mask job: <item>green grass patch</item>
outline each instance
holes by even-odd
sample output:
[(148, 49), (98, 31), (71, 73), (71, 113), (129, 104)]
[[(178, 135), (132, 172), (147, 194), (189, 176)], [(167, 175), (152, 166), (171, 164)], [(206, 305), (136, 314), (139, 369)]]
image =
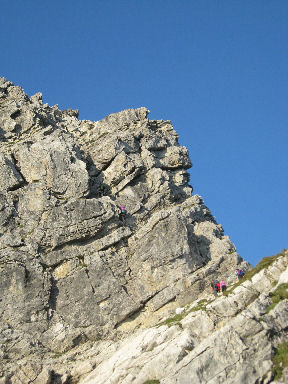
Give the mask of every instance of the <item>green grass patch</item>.
[(52, 353), (52, 358), (59, 358), (65, 355), (66, 352), (56, 352)]
[(267, 309), (267, 312), (265, 313), (269, 313), (279, 302), (283, 300), (288, 299), (288, 285), (286, 282), (285, 284), (278, 285), (280, 286), (273, 292), (270, 292), (269, 295), (271, 299), (272, 303)]
[(165, 320), (159, 324), (159, 326), (166, 325), (169, 327), (173, 325), (177, 325), (181, 327), (182, 327), (181, 323), (179, 322), (188, 314), (183, 312), (184, 313), (178, 314), (177, 314), (174, 316)]
[(260, 272), (263, 269), (265, 269), (269, 267), (272, 263), (280, 257), (283, 256), (286, 250), (285, 248), (282, 252), (273, 256), (268, 257), (264, 257), (254, 268), (247, 272), (246, 273), (241, 279), (230, 288), (226, 290), (223, 294), (225, 296), (229, 295), (233, 290), (244, 282), (244, 281), (251, 280), (253, 276)]
[(206, 311), (206, 306), (210, 303), (205, 299), (201, 299), (203, 300), (198, 301), (196, 306), (192, 308), (189, 310), (188, 310), (187, 314), (193, 312), (201, 310)]
[(149, 380), (145, 381), (146, 382), (142, 384), (160, 384), (160, 381), (158, 380)]
[(177, 314), (174, 316), (165, 320), (159, 324), (159, 326), (164, 325), (168, 325), (168, 327), (172, 326), (173, 325), (177, 325), (182, 328), (182, 324), (180, 322), (183, 318), (187, 316), (189, 313), (194, 312), (201, 310), (205, 311), (206, 310), (206, 306), (210, 303), (205, 299), (201, 299), (203, 300), (198, 301), (196, 306), (191, 308), (191, 309), (184, 310), (181, 314)]
[(273, 375), (273, 379), (277, 379), (281, 378), (283, 371), (284, 368), (288, 366), (288, 342), (283, 342), (285, 343), (279, 344), (279, 345), (274, 356), (272, 360), (273, 362), (273, 366), (272, 371)]

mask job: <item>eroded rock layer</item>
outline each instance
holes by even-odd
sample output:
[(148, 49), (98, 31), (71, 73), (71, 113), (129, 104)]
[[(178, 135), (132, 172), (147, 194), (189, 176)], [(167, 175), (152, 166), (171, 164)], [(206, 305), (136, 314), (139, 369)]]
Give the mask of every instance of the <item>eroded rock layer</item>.
[[(28, 360), (34, 363), (33, 373), (23, 375), (21, 383), (33, 382), (42, 370), (44, 357), (61, 354), (88, 340), (119, 338), (123, 333), (155, 324), (171, 310), (191, 302), (210, 289), (209, 280), (213, 277), (230, 278), (235, 266), (242, 262), (232, 242), (204, 204), (200, 196), (193, 195), (187, 170), (192, 166), (186, 148), (178, 145), (178, 137), (169, 121), (149, 120), (147, 108), (132, 109), (113, 114), (98, 122), (78, 120), (78, 111), (70, 110), (62, 111), (56, 106), (43, 105), (41, 93), (29, 98), (21, 88), (1, 77), (0, 82), (0, 218), (1, 225), (0, 242), (0, 329), (2, 370), (12, 383), (17, 383), (15, 371), (20, 372)], [(124, 225), (119, 217), (119, 205), (125, 205), (128, 211)], [(15, 358), (19, 363), (15, 369)]]
[[(83, 360), (73, 367), (73, 373), (87, 369), (87, 360), (94, 367), (93, 371), (80, 381), (80, 384), (141, 384), (151, 382), (163, 384), (256, 384), (281, 383), (273, 379), (276, 375), (274, 357), (279, 345), (286, 345), (286, 365), (288, 349), (288, 266), (288, 252), (284, 252), (268, 267), (263, 269), (233, 289), (229, 287), (228, 295), (220, 295), (216, 298), (208, 295), (186, 307), (177, 309), (179, 314), (168, 319), (159, 326), (137, 331), (133, 335), (118, 342), (111, 342), (104, 346), (101, 342), (94, 344), (94, 355), (89, 359), (85, 359), (85, 353), (82, 347)], [(288, 367), (284, 367), (284, 356), (282, 356), (282, 367), (281, 384), (288, 383)], [(280, 291), (287, 293), (281, 297)]]

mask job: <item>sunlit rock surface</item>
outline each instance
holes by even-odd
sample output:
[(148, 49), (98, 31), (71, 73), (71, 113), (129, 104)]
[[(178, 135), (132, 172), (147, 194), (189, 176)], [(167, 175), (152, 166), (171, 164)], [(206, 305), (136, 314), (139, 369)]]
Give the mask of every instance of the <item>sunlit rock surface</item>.
[[(0, 383), (82, 383), (143, 383), (151, 377), (166, 383), (190, 383), (189, 376), (208, 360), (212, 364), (194, 377), (195, 383), (223, 382), (245, 382), (242, 376), (231, 381), (227, 373), (241, 361), (251, 363), (247, 344), (237, 329), (255, 328), (255, 333), (268, 331), (259, 320), (248, 326), (238, 313), (256, 300), (264, 284), (266, 292), (271, 288), (270, 280), (262, 277), (250, 287), (239, 288), (237, 305), (229, 295), (210, 303), (206, 313), (185, 317), (182, 327), (154, 327), (175, 310), (210, 294), (210, 279), (217, 277), (233, 283), (235, 266), (249, 267), (237, 253), (235, 247), (199, 196), (193, 195), (187, 170), (192, 166), (186, 148), (178, 145), (178, 137), (169, 121), (149, 120), (147, 108), (132, 109), (113, 114), (98, 122), (78, 120), (78, 111), (69, 110), (63, 111), (43, 103), (40, 92), (29, 98), (22, 89), (1, 77), (0, 82), (0, 282), (1, 291), (0, 308)], [(253, 374), (247, 373), (249, 379), (269, 370), (271, 363), (263, 363)], [(120, 205), (126, 205), (127, 213), (125, 224), (119, 219)], [(260, 348), (270, 362), (271, 343)], [(218, 347), (226, 351), (219, 361), (212, 358)], [(276, 314), (286, 310), (283, 302), (273, 310)], [(217, 333), (228, 338), (225, 345), (217, 341)], [(285, 324), (285, 312), (278, 325), (280, 334)], [(236, 325), (225, 324), (236, 316)], [(136, 369), (133, 364), (140, 359)], [(202, 356), (198, 362), (197, 353)]]

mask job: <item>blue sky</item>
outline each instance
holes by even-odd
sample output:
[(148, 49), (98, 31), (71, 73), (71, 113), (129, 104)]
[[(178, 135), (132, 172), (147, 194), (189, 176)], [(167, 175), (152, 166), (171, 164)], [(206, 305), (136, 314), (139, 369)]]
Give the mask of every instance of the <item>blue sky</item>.
[(109, 114), (128, 108), (146, 107), (151, 111), (150, 118), (171, 120), (180, 137), (180, 143), (188, 148), (193, 165), (190, 171), (194, 191), (202, 196), (205, 202), (234, 243), (240, 255), (254, 265), (263, 257), (274, 254), (287, 247), (288, 231), (287, 219), (288, 109), (288, 0), (238, 0), (82, 0), (41, 1), (31, 0), (1, 0), (1, 40), (0, 75), (23, 87), (29, 96), (41, 90), (44, 102), (64, 108), (80, 109), (80, 119), (98, 120)]

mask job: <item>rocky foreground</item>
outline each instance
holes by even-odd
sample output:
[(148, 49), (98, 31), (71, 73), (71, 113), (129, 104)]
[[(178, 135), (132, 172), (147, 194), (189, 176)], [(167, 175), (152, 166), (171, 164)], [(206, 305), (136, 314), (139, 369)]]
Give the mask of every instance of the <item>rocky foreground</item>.
[[(258, 272), (252, 271), (251, 277), (235, 288), (232, 286), (226, 294), (216, 298), (208, 295), (184, 308), (178, 309), (177, 314), (155, 327), (135, 332), (132, 336), (117, 343), (99, 344), (95, 349), (93, 359), (86, 359), (96, 368), (84, 379), (80, 380), (79, 384), (108, 384), (126, 383), (140, 384), (152, 382), (163, 384), (242, 383), (276, 383), (273, 379), (277, 372), (273, 358), (278, 346), (283, 342), (286, 346), (286, 360), (288, 365), (288, 264), (288, 251), (281, 253), (268, 267)], [(282, 382), (288, 382), (288, 366), (282, 375)], [(86, 367), (85, 362), (82, 367)]]
[[(162, 383), (194, 383), (268, 383), (273, 380), (272, 359), (278, 344), (283, 343), (287, 329), (287, 300), (283, 300), (267, 314), (270, 303), (269, 293), (277, 282), (286, 276), (287, 254), (283, 255), (265, 272), (244, 283), (227, 296), (210, 300), (210, 282), (211, 278), (222, 278), (232, 285), (236, 266), (250, 269), (237, 253), (235, 247), (199, 196), (193, 195), (187, 171), (191, 166), (187, 148), (178, 145), (178, 137), (169, 121), (147, 119), (148, 110), (144, 108), (122, 111), (97, 122), (78, 120), (78, 111), (70, 110), (62, 111), (57, 107), (44, 104), (40, 93), (29, 98), (22, 89), (1, 77), (0, 82), (0, 300), (0, 383), (10, 384), (23, 383), (51, 384), (56, 383), (144, 383), (151, 380)], [(120, 205), (126, 205), (127, 215), (124, 223), (119, 219)], [(177, 320), (168, 320), (178, 311)]]

